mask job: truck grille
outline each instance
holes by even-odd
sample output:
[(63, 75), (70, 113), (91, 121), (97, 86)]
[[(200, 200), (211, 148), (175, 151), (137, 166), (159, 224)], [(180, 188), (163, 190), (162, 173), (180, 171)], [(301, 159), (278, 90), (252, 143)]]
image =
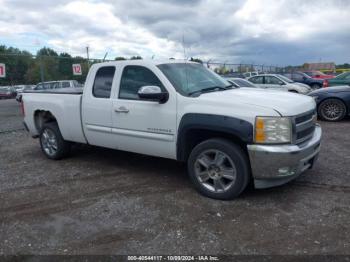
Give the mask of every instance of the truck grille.
[(308, 112), (294, 117), (293, 120), (293, 142), (298, 145), (303, 143), (310, 139), (313, 135), (315, 129), (316, 121), (316, 112), (317, 111), (313, 110)]

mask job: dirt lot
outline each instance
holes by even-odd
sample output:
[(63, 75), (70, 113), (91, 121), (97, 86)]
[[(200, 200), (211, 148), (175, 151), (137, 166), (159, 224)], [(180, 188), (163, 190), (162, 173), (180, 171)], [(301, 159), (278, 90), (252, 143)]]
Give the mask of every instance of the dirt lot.
[(281, 187), (265, 190), (247, 189), (239, 199), (232, 201), (217, 201), (200, 196), (191, 186), (183, 165), (173, 161), (86, 146), (76, 146), (69, 160), (53, 161), (46, 159), (41, 152), (37, 140), (32, 139), (22, 128), (18, 106), (15, 100), (0, 100), (0, 254), (209, 254), (350, 254), (350, 120), (337, 123), (321, 123), (324, 133), (323, 144), (319, 160), (314, 168), (301, 176), (295, 181)]

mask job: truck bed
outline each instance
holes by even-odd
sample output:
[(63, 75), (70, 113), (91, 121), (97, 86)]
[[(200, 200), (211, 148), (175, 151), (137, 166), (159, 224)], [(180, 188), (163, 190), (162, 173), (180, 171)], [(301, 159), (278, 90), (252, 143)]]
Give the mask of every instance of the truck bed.
[(86, 143), (85, 136), (82, 128), (81, 117), (81, 110), (82, 88), (65, 88), (61, 89), (45, 90), (23, 92), (22, 100), (25, 111), (25, 120), (30, 132), (33, 136), (37, 136), (40, 132), (36, 126), (34, 116), (37, 111), (46, 111), (51, 113), (56, 118), (62, 135), (65, 140), (75, 142)]

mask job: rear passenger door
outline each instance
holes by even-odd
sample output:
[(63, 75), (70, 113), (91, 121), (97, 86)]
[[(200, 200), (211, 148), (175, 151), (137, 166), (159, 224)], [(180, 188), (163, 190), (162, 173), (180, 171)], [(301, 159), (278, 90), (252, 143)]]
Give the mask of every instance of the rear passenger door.
[(86, 83), (86, 87), (84, 93), (82, 101), (82, 121), (85, 135), (89, 144), (111, 148), (116, 148), (111, 132), (112, 126), (112, 101), (111, 97), (113, 88), (115, 81), (116, 70), (115, 66), (104, 66), (92, 68)]

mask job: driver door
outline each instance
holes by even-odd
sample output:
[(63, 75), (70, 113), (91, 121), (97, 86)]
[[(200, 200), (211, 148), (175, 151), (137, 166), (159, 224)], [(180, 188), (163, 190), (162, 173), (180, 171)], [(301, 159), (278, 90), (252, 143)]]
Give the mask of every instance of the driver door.
[[(156, 67), (152, 69), (141, 65), (127, 65), (122, 68), (118, 91), (115, 94), (113, 99), (112, 114), (113, 127), (112, 128), (112, 133), (119, 149), (134, 152), (150, 155), (172, 158), (176, 158), (176, 142), (175, 138), (176, 126), (176, 94), (174, 88), (166, 87), (163, 83), (168, 81), (161, 81), (164, 77)], [(169, 99), (163, 105), (156, 101), (151, 101), (140, 98), (137, 93), (142, 86), (156, 86), (160, 87), (162, 91), (169, 93)]]

